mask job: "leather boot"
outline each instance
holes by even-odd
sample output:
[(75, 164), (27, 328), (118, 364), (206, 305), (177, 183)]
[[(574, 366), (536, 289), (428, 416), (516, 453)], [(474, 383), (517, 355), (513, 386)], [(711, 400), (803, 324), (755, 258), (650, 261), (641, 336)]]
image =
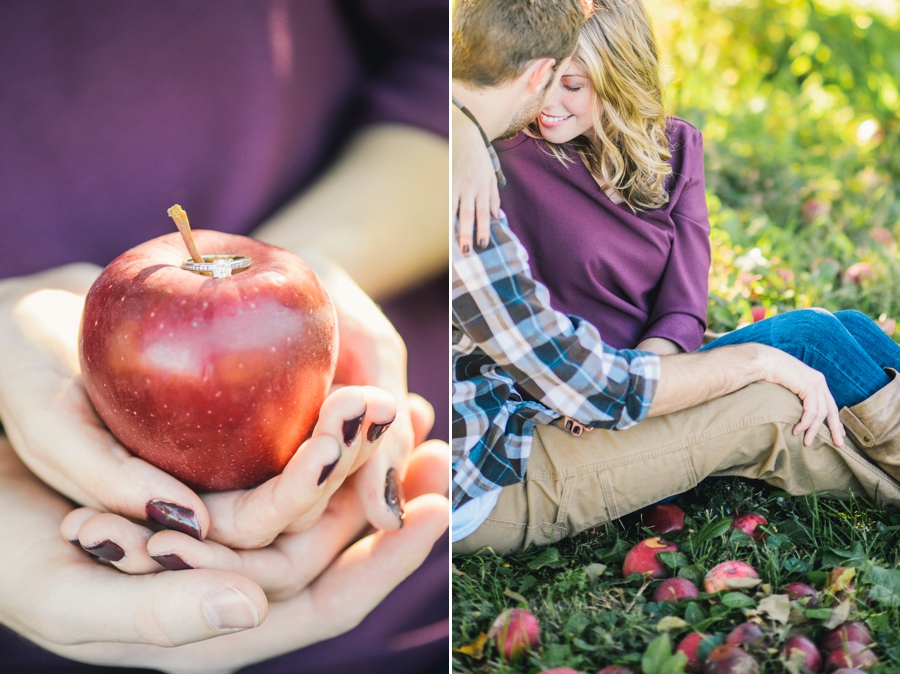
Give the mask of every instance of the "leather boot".
[(891, 381), (869, 398), (852, 407), (841, 409), (840, 416), (842, 423), (853, 437), (858, 447), (883, 470), (896, 480), (900, 480), (900, 377), (895, 369), (885, 368), (886, 373), (891, 377)]

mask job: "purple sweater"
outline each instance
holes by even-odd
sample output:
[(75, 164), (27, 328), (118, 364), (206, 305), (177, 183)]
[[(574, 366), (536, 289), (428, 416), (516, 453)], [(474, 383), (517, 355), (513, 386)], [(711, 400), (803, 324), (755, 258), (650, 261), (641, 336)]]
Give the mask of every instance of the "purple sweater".
[[(0, 249), (7, 253), (0, 276), (17, 276), (79, 260), (103, 265), (133, 245), (174, 230), (164, 211), (175, 202), (185, 205), (195, 226), (246, 234), (290, 197), (310, 184), (336, 155), (343, 141), (364, 124), (383, 122), (409, 123), (441, 135), (447, 134), (448, 18), (446, 0), (227, 0), (183, 2), (179, 0), (74, 0), (64, 3), (9, 0), (0, 4)], [(248, 668), (246, 672), (326, 674), (370, 672), (415, 673), (446, 669), (448, 642), (448, 542), (443, 538), (428, 561), (351, 633)], [(409, 346), (410, 388), (426, 395), (438, 410), (436, 434), (448, 438), (448, 388), (446, 383), (447, 277), (443, 275), (419, 291), (390, 302), (384, 307)], [(0, 672), (119, 672), (65, 660), (44, 651), (0, 626)]]
[(710, 257), (708, 213), (705, 198), (702, 141), (700, 132), (682, 120), (670, 117), (667, 133), (670, 142), (672, 174), (668, 182), (669, 204), (655, 210), (634, 213), (626, 204), (615, 204), (602, 191), (578, 156), (573, 151), (574, 163), (561, 164), (543, 143), (523, 135), (495, 144), (508, 184), (500, 196), (511, 226), (530, 255), (532, 274), (549, 289), (553, 307), (564, 313), (581, 317), (597, 326), (605, 342), (617, 348), (633, 348), (642, 340), (653, 336), (669, 339), (688, 352), (699, 348), (705, 328)]

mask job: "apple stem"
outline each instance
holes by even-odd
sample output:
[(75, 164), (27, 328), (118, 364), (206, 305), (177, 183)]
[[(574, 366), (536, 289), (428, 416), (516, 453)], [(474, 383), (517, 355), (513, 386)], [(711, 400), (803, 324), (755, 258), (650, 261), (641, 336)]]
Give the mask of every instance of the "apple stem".
[(197, 247), (194, 241), (186, 212), (183, 209), (180, 205), (176, 204), (169, 208), (167, 213), (174, 221), (194, 262), (203, 264), (204, 260)]

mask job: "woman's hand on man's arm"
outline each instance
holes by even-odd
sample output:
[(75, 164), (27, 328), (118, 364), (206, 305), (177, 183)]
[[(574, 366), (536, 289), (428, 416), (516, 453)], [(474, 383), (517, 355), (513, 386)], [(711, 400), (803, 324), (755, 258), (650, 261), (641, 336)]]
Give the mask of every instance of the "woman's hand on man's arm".
[(482, 137), (475, 124), (454, 105), (451, 108), (452, 147), (452, 188), (451, 215), (458, 216), (458, 244), (463, 254), (468, 254), (476, 241), (479, 248), (484, 248), (490, 235), (491, 218), (498, 219), (500, 203), (496, 174)]

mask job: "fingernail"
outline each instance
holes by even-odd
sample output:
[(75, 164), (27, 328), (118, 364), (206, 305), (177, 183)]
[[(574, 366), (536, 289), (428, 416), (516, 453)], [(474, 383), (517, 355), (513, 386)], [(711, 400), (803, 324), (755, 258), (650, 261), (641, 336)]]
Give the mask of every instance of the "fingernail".
[(393, 418), (385, 423), (374, 423), (370, 425), (367, 434), (367, 440), (370, 442), (374, 442), (378, 440), (391, 425), (395, 419)]
[(402, 487), (399, 480), (399, 475), (395, 468), (390, 468), (387, 472), (385, 486), (385, 500), (388, 506), (394, 514), (399, 519), (401, 528), (402, 528), (405, 515), (403, 504), (403, 500)]
[(470, 251), (470, 246), (467, 244), (462, 247), (462, 251), (464, 255), (468, 255)]
[(579, 427), (574, 429), (573, 434), (576, 436), (580, 436), (582, 432), (582, 429)]
[(171, 554), (155, 555), (151, 555), (151, 558), (168, 570), (176, 570), (193, 569), (193, 567), (181, 559), (178, 555), (169, 553)]
[[(77, 548), (82, 551), (87, 552), (86, 548), (83, 548), (79, 540), (70, 540), (72, 541), (67, 541)], [(95, 559), (99, 559), (99, 557), (92, 553), (88, 553), (91, 558)]]
[(572, 427), (572, 422), (571, 420), (567, 420), (565, 424), (565, 429), (571, 431)]
[(340, 459), (340, 455), (336, 460), (329, 464), (323, 467), (323, 468), (317, 483), (317, 486), (321, 486), (334, 470)]
[(365, 410), (362, 414), (355, 418), (344, 421), (342, 429), (343, 433), (343, 439), (346, 446), (351, 446), (356, 440), (359, 434), (365, 415)]
[(86, 547), (82, 546), (85, 551), (102, 559), (113, 562), (119, 561), (125, 556), (125, 552), (120, 546), (109, 540), (105, 540), (94, 546)]
[(216, 630), (230, 632), (243, 630), (255, 627), (260, 623), (257, 608), (247, 597), (237, 590), (231, 587), (227, 587), (215, 591), (203, 599), (203, 611), (209, 625)]
[(159, 500), (152, 500), (146, 504), (146, 512), (148, 519), (159, 524), (168, 529), (178, 531), (189, 535), (198, 540), (202, 540), (200, 527), (193, 510), (179, 505)]
[(478, 242), (479, 247), (483, 249), (486, 248), (487, 244), (487, 239), (481, 238)]

